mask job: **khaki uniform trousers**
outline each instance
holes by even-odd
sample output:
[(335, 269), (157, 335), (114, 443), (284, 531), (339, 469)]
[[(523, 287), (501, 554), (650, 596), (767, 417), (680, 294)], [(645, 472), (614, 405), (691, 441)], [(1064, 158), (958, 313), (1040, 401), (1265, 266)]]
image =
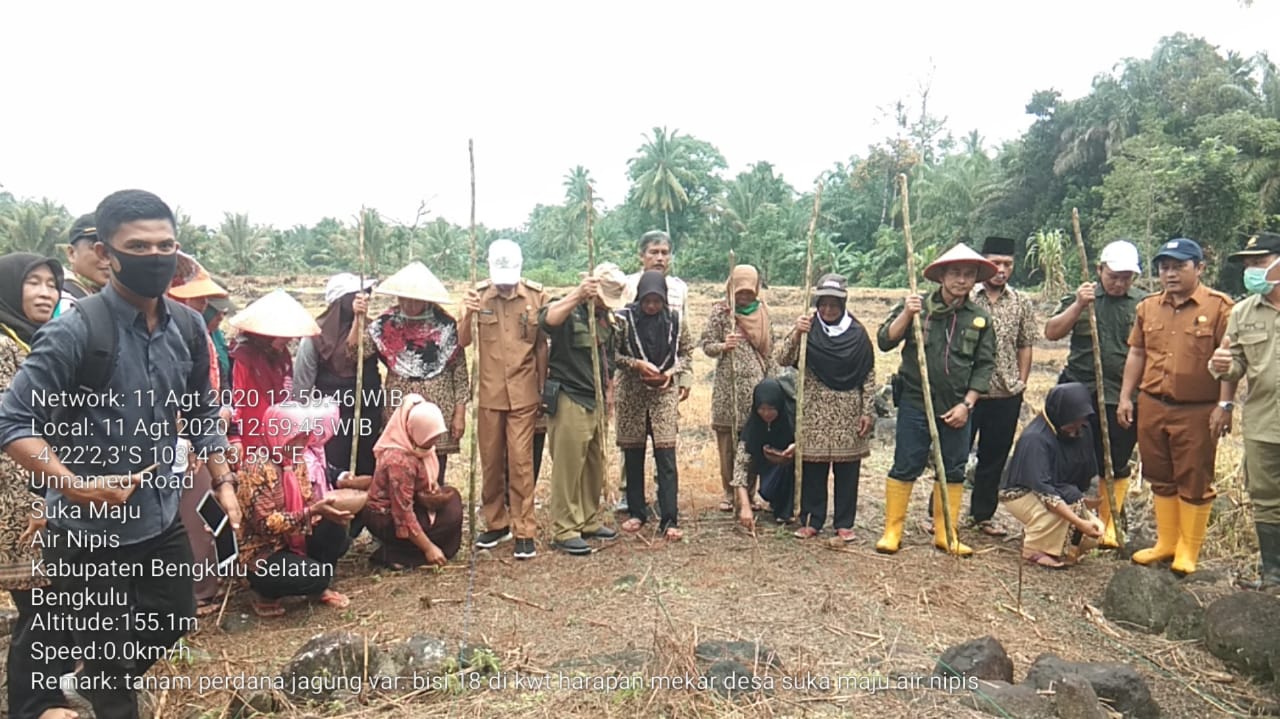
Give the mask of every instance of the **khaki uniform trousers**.
[(479, 456), (482, 468), (482, 482), (481, 508), (486, 530), (509, 528), (517, 539), (533, 539), (536, 534), (536, 522), (534, 510), (535, 477), (533, 463), (533, 441), (538, 409), (537, 404), (524, 408), (505, 410), (479, 408), (477, 434)]
[(1143, 475), (1150, 483), (1153, 494), (1165, 497), (1178, 497), (1190, 504), (1201, 505), (1211, 502), (1216, 495), (1212, 486), (1215, 475), (1217, 438), (1210, 436), (1209, 422), (1215, 403), (1170, 405), (1143, 392), (1139, 394), (1137, 403), (1138, 443)]
[(562, 542), (599, 530), (602, 525), (599, 520), (600, 500), (604, 482), (605, 459), (604, 446), (606, 430), (597, 413), (605, 411), (603, 407), (592, 413), (561, 391), (557, 401), (557, 410), (548, 422), (548, 443), (552, 461), (550, 510), (552, 522), (553, 541)]

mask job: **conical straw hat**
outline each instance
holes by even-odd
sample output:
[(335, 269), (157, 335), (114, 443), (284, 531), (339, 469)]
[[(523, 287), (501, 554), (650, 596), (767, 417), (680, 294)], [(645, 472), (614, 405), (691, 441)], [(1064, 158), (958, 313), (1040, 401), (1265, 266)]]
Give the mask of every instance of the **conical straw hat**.
[(977, 282), (983, 282), (995, 275), (999, 271), (995, 265), (963, 243), (959, 243), (948, 250), (926, 267), (923, 273), (926, 279), (940, 283), (948, 266), (958, 264), (973, 264), (977, 269)]
[(229, 293), (224, 287), (217, 283), (195, 258), (183, 252), (179, 251), (176, 271), (168, 293), (172, 297), (178, 299), (190, 299), (204, 297), (228, 297)]
[(301, 304), (282, 289), (278, 289), (253, 302), (242, 311), (227, 320), (229, 324), (239, 330), (272, 337), (289, 338), (299, 338), (320, 334), (320, 328), (311, 315)]
[(443, 307), (452, 303), (448, 290), (443, 284), (422, 262), (414, 261), (377, 285), (375, 293), (434, 303)]

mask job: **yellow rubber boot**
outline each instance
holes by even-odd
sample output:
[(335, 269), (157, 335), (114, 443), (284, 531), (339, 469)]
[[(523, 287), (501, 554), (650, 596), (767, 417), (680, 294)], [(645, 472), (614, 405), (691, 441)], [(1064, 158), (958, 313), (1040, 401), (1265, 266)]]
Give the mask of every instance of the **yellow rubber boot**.
[[(1119, 547), (1116, 536), (1115, 525), (1116, 518), (1112, 517), (1108, 503), (1104, 500), (1101, 504), (1099, 510), (1099, 518), (1103, 521), (1105, 528), (1104, 536), (1097, 542), (1099, 547), (1105, 549), (1115, 549)], [(1120, 512), (1123, 508), (1130, 484), (1130, 479), (1117, 479), (1112, 482), (1114, 504), (1116, 511)]]
[(1153, 495), (1152, 499), (1157, 531), (1157, 541), (1154, 547), (1136, 552), (1132, 558), (1135, 563), (1146, 565), (1174, 557), (1179, 542), (1180, 526), (1179, 520), (1180, 514), (1179, 508), (1180, 502), (1178, 496), (1168, 497)]
[[(959, 556), (970, 556), (974, 552), (971, 548), (959, 542), (958, 537), (958, 523), (960, 510), (964, 494), (964, 485), (960, 483), (945, 483), (948, 499), (949, 514), (951, 527), (957, 534), (955, 540), (955, 553)], [(935, 547), (945, 551), (949, 551), (946, 535), (946, 526), (943, 519), (943, 507), (939, 492), (943, 482), (935, 482), (933, 519), (934, 523)]]
[(1195, 571), (1198, 557), (1206, 535), (1207, 527), (1212, 509), (1212, 501), (1198, 506), (1180, 500), (1180, 536), (1177, 543), (1171, 569), (1182, 574), (1190, 574)]
[(875, 546), (877, 552), (890, 554), (895, 553), (899, 550), (902, 532), (914, 483), (890, 479), (886, 479), (885, 496), (885, 529), (882, 537)]

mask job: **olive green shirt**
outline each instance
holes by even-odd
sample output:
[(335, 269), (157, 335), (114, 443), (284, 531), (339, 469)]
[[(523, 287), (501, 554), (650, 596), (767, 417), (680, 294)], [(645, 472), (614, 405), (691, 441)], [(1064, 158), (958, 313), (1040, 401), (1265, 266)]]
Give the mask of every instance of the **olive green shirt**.
[[(596, 411), (595, 386), (592, 379), (591, 329), (588, 320), (586, 305), (577, 306), (563, 324), (556, 326), (547, 325), (548, 303), (539, 310), (537, 322), (550, 339), (548, 378), (561, 383), (561, 389), (574, 401), (588, 411)], [(612, 373), (615, 324), (613, 313), (597, 310), (597, 340), (600, 358), (600, 384), (602, 395)]]
[[(1146, 295), (1131, 287), (1127, 294), (1116, 298), (1107, 294), (1095, 284), (1095, 305), (1102, 362), (1104, 399), (1107, 405), (1118, 405), (1124, 370), (1129, 348), (1128, 339), (1136, 315), (1137, 305)], [(1084, 384), (1090, 389), (1091, 397), (1096, 395), (1096, 379), (1088, 309), (1080, 315), (1071, 332), (1069, 354), (1066, 369), (1068, 379)], [(1064, 297), (1054, 315), (1059, 315), (1074, 303), (1075, 294)]]
[[(995, 366), (996, 343), (990, 315), (966, 298), (964, 304), (952, 312), (928, 316), (929, 298), (925, 303), (925, 308), (914, 321), (924, 319), (925, 345), (934, 411), (940, 415), (961, 403), (970, 389), (984, 395), (989, 391)], [(898, 374), (903, 384), (902, 401), (923, 409), (924, 403), (917, 347), (911, 326), (896, 343), (888, 338), (889, 327), (903, 309), (903, 303), (898, 303), (878, 330), (877, 341), (880, 351), (887, 352), (903, 344), (902, 359)], [(933, 302), (941, 303), (940, 290), (933, 294)]]
[(1252, 295), (1233, 306), (1227, 323), (1226, 336), (1231, 340), (1232, 364), (1231, 370), (1224, 374), (1214, 372), (1210, 363), (1210, 374), (1222, 381), (1237, 381), (1243, 378), (1248, 382), (1243, 407), (1243, 431), (1246, 438), (1257, 442), (1280, 443), (1280, 310), (1258, 295)]

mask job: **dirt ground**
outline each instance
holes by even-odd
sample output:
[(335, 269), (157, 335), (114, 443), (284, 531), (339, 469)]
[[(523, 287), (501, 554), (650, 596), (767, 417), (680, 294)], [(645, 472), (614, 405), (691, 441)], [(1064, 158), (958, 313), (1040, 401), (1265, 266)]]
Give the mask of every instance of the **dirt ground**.
[[(777, 652), (782, 667), (769, 671), (779, 689), (730, 702), (700, 690), (499, 688), (420, 694), (404, 701), (365, 695), (363, 703), (283, 711), (280, 716), (665, 716), (774, 716), (941, 717), (982, 716), (958, 704), (961, 693), (921, 688), (882, 688), (902, 676), (928, 675), (947, 646), (986, 635), (997, 637), (1013, 659), (1017, 682), (1039, 654), (1049, 652), (1074, 661), (1127, 661), (1146, 677), (1166, 717), (1190, 717), (1249, 711), (1265, 691), (1241, 678), (1221, 684), (1223, 665), (1197, 645), (1138, 634), (1091, 617), (1107, 581), (1122, 559), (1099, 554), (1063, 573), (1021, 565), (1016, 535), (1002, 541), (962, 530), (976, 556), (962, 560), (939, 553), (915, 527), (931, 487), (918, 482), (901, 553), (882, 557), (872, 549), (883, 525), (883, 483), (892, 455), (892, 441), (880, 442), (863, 467), (854, 544), (835, 547), (826, 535), (803, 543), (766, 520), (755, 538), (736, 529), (731, 515), (717, 511), (719, 484), (714, 438), (709, 429), (712, 361), (695, 352), (696, 384), (682, 410), (680, 506), (685, 539), (672, 545), (650, 534), (619, 538), (588, 558), (564, 556), (546, 546), (549, 459), (539, 482), (539, 557), (529, 562), (513, 561), (510, 542), (477, 559), (464, 552), (445, 570), (387, 573), (368, 568), (369, 542), (363, 541), (340, 563), (336, 588), (353, 599), (346, 611), (298, 601), (281, 620), (252, 619), (243, 589), (234, 592), (225, 612), (245, 618), (253, 628), (228, 635), (208, 619), (186, 642), (202, 651), (193, 665), (162, 665), (155, 672), (195, 675), (274, 674), (311, 635), (328, 630), (358, 631), (379, 645), (423, 631), (456, 643), (481, 643), (493, 649), (502, 672), (554, 673), (556, 663), (630, 652), (641, 659), (646, 677), (699, 675), (692, 647), (709, 639), (758, 641)], [(1240, 529), (1241, 508), (1220, 514), (1201, 567), (1221, 575), (1248, 566), (1251, 534)], [(230, 691), (161, 695), (165, 716), (224, 717)], [(1066, 357), (1065, 344), (1038, 347), (1028, 403), (1037, 409)], [(850, 306), (873, 333), (901, 292), (856, 290)], [(800, 311), (798, 290), (779, 288), (769, 292), (775, 324), (789, 324)], [(689, 305), (696, 338), (720, 288), (695, 286)], [(1238, 437), (1228, 440), (1220, 454), (1220, 472), (1232, 483), (1239, 456)], [(883, 380), (897, 368), (897, 352), (879, 355), (876, 371)], [(300, 279), (310, 290), (298, 296), (316, 308), (323, 279)], [(466, 461), (450, 462), (448, 483), (466, 487)], [(261, 295), (276, 285), (260, 281), (236, 289), (242, 297)], [(609, 491), (617, 494), (618, 453), (609, 451)], [(806, 690), (780, 688), (784, 676), (810, 683)], [(1205, 583), (1202, 600), (1226, 589)], [(844, 677), (847, 685), (823, 688), (821, 681)], [(1000, 519), (1012, 530), (1018, 525), (1001, 510)], [(1140, 516), (1145, 499), (1135, 496), (1135, 514)]]

